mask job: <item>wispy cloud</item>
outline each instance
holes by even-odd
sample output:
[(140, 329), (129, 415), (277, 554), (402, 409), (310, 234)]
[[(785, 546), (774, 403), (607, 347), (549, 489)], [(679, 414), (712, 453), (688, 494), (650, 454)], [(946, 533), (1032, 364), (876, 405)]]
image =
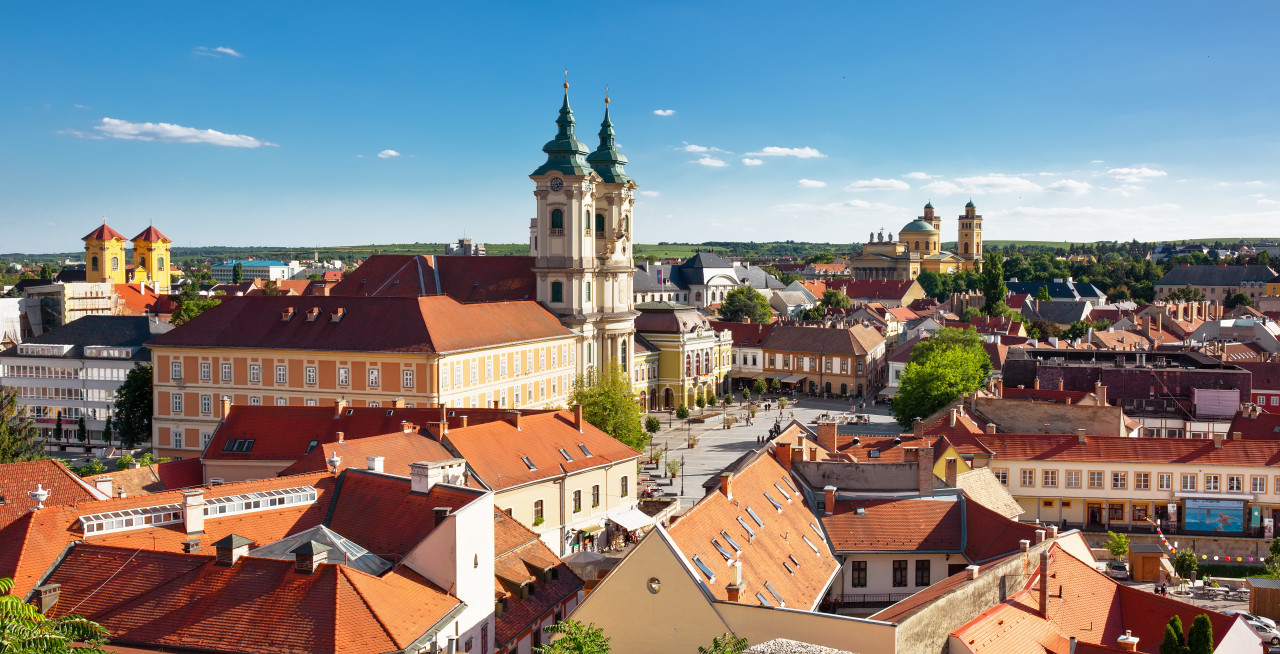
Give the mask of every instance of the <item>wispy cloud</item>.
[(1112, 168), (1105, 173), (1117, 181), (1133, 183), (1145, 181), (1154, 178), (1168, 176), (1166, 171), (1145, 167), (1131, 168)]
[(244, 55), (237, 51), (229, 47), (225, 46), (210, 47), (204, 46), (197, 46), (193, 51), (195, 55), (217, 58), (221, 58), (223, 55), (241, 59)]
[(697, 153), (703, 153), (708, 152), (713, 149), (711, 147), (685, 143), (681, 149), (686, 152)]
[(859, 199), (846, 200), (848, 201), (818, 204), (806, 203), (789, 203), (772, 206), (772, 210), (778, 213), (794, 216), (817, 217), (826, 217), (856, 215), (865, 216), (892, 216), (907, 211), (907, 209), (887, 204), (870, 202)]
[(1070, 179), (1063, 179), (1049, 184), (1047, 188), (1052, 191), (1055, 191), (1080, 195), (1088, 193), (1092, 189), (1092, 185), (1088, 182)]
[(716, 168), (728, 166), (728, 163), (722, 160), (708, 156), (705, 156), (695, 162), (706, 167), (714, 167)]
[(927, 173), (923, 172), (915, 171), (917, 172), (911, 172), (901, 176), (906, 179), (921, 180), (925, 180), (934, 178), (939, 176), (937, 175), (931, 175)]
[(741, 160), (744, 166), (758, 166), (763, 164), (765, 162), (761, 159), (753, 158), (744, 158)]
[(959, 193), (966, 193), (976, 195), (995, 193), (1024, 193), (1042, 191), (1043, 187), (1022, 177), (997, 173), (985, 175), (956, 178), (954, 182), (942, 180), (935, 181), (925, 185), (923, 189), (943, 195)]
[(909, 184), (900, 180), (894, 179), (888, 179), (875, 178), (866, 180), (859, 180), (852, 182), (844, 187), (844, 190), (853, 192), (868, 191), (894, 191), (907, 190), (911, 188)]
[(1088, 163), (1093, 164), (1099, 164), (1106, 163), (1102, 160), (1094, 159), (1096, 160), (1092, 160)]
[(747, 153), (752, 156), (777, 157), (814, 158), (822, 158), (827, 156), (816, 149), (809, 147), (793, 148), (769, 146), (757, 152)]
[(674, 115), (677, 112), (673, 109), (658, 109), (653, 111), (653, 114), (658, 116), (667, 117)]
[(828, 185), (825, 181), (806, 179), (800, 179), (797, 184), (803, 188), (823, 188)]
[(87, 106), (89, 105), (77, 104), (73, 104), (74, 108), (79, 109), (90, 109), (93, 107)]
[(377, 153), (377, 157), (381, 159), (385, 159), (394, 158), (401, 156), (401, 153), (392, 149), (385, 149)]
[[(116, 139), (174, 143), (198, 143), (229, 147), (252, 148), (278, 145), (251, 136), (240, 134), (230, 134), (210, 129), (200, 129), (168, 123), (137, 123), (105, 117), (94, 128), (96, 136)], [(84, 133), (69, 131), (71, 134), (82, 137), (91, 137)]]
[(639, 191), (639, 194), (646, 197), (657, 197), (660, 195), (660, 191), (648, 190)]

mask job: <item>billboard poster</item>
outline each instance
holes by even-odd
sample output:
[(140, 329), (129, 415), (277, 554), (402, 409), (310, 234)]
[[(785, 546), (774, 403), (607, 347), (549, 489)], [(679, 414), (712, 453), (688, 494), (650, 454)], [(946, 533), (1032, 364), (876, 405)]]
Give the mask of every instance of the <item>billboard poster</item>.
[(1243, 532), (1245, 523), (1244, 510), (1244, 502), (1236, 500), (1222, 500), (1186, 499), (1184, 505), (1185, 512), (1184, 521), (1184, 529), (1188, 531), (1215, 532)]

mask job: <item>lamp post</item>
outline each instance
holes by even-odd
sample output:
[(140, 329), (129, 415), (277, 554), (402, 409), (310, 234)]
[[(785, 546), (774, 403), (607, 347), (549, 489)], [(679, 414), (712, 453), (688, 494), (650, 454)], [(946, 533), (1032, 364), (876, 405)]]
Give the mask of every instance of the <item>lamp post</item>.
[[(684, 488), (685, 474), (680, 475), (681, 487), (681, 496), (685, 495), (684, 494)], [(684, 456), (682, 453), (681, 460), (681, 469), (682, 473), (683, 473), (684, 463)]]

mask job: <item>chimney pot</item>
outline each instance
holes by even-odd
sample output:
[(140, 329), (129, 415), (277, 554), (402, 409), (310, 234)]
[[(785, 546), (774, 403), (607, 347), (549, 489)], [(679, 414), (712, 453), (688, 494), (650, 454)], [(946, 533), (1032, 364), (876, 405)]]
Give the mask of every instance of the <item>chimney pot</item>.
[(51, 583), (39, 586), (35, 589), (38, 594), (38, 606), (40, 613), (47, 614), (59, 600), (60, 596), (60, 584)]
[(183, 501), (183, 517), (185, 532), (188, 538), (204, 534), (204, 501), (202, 488), (193, 490), (182, 491)]
[(1221, 449), (1223, 446), (1224, 436), (1220, 433), (1216, 433), (1212, 435), (1214, 447), (1216, 449)]
[(836, 494), (837, 488), (832, 485), (824, 486), (824, 513), (827, 517), (833, 515), (834, 506), (836, 499)]
[(376, 472), (384, 472), (384, 457), (380, 456), (366, 456), (368, 470)]
[(581, 404), (576, 404), (573, 406), (574, 418), (574, 427), (581, 433), (583, 430), (582, 426), (583, 422), (583, 408)]
[(790, 444), (779, 444), (774, 448), (774, 453), (780, 465), (785, 469), (789, 471), (791, 470), (792, 456), (792, 450)]
[(1125, 651), (1136, 652), (1139, 638), (1132, 635), (1131, 630), (1126, 630), (1125, 634), (1121, 636), (1117, 639), (1119, 648)]
[(834, 422), (821, 422), (816, 425), (817, 440), (819, 445), (828, 452), (834, 454), (837, 448), (836, 440), (837, 427)]
[(1078, 443), (1083, 444), (1087, 443), (1087, 437), (1085, 428), (1078, 428), (1077, 433)]
[(725, 495), (726, 499), (732, 499), (732, 489), (733, 473), (728, 471), (720, 473), (719, 483), (721, 492)]
[(94, 484), (97, 490), (103, 493), (109, 497), (111, 497), (113, 493), (113, 480), (109, 477), (101, 477), (94, 480)]
[(980, 566), (976, 565), (970, 565), (965, 568), (967, 574), (967, 578), (971, 580), (977, 579), (979, 575), (980, 570)]
[[(1040, 554), (1039, 584), (1040, 606), (1041, 617), (1048, 619), (1048, 614), (1050, 559), (1049, 553), (1046, 548)], [(1023, 544), (1027, 541), (1021, 541)]]
[(1026, 539), (1019, 540), (1020, 550), (1023, 551), (1028, 551), (1030, 547), (1030, 540)]
[(225, 396), (221, 398), (221, 417), (225, 419), (228, 415), (232, 404), (232, 400), (229, 396)]

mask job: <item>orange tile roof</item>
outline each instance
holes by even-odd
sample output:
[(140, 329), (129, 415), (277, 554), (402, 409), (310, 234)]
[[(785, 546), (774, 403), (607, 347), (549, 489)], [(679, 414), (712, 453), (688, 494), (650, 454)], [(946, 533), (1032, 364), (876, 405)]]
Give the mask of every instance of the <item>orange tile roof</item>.
[[(801, 494), (792, 493), (787, 483), (792, 483), (789, 472), (767, 453), (757, 452), (738, 463), (732, 481), (732, 499), (718, 490), (712, 491), (686, 512), (667, 531), (687, 559), (686, 563), (715, 599), (727, 600), (726, 586), (734, 582), (734, 572), (712, 542), (716, 542), (742, 564), (744, 587), (739, 602), (752, 605), (760, 604), (755, 595), (760, 592), (772, 606), (778, 603), (765, 583), (775, 589), (789, 608), (811, 610), (822, 598), (839, 566), (811, 508)], [(716, 575), (713, 583), (692, 563), (694, 555)], [(722, 529), (742, 548), (738, 553), (722, 534)], [(765, 498), (765, 492), (782, 505), (780, 512)], [(762, 527), (750, 516), (749, 509), (765, 523)], [(818, 550), (816, 554), (805, 542), (805, 538)], [(743, 523), (755, 532), (750, 536)], [(785, 497), (774, 484), (787, 491)]]
[(1239, 432), (1244, 439), (1274, 440), (1280, 439), (1280, 414), (1260, 413), (1253, 417), (1243, 412), (1237, 412), (1227, 432), (1231, 434)]
[(1012, 520), (966, 497), (941, 495), (926, 498), (863, 500), (837, 500), (833, 515), (821, 518), (837, 552), (947, 552), (962, 553), (972, 563), (981, 563), (1019, 551), (1021, 539), (1034, 542), (1037, 526)]
[[(544, 618), (553, 613), (556, 607), (575, 595), (583, 586), (582, 580), (547, 547), (534, 532), (501, 511), (495, 510), (494, 519), (495, 559), (495, 594), (498, 599), (505, 599), (507, 604), (502, 616), (495, 619), (495, 650), (499, 650)], [(534, 591), (522, 600), (517, 590), (520, 583), (531, 583)], [(553, 578), (549, 581), (533, 573), (553, 569)]]
[(293, 561), (243, 556), (234, 566), (215, 565), (213, 557), (83, 545), (73, 548), (49, 579), (61, 585), (61, 596), (53, 611), (56, 616), (77, 612), (109, 629), (113, 642), (228, 651), (275, 653), (343, 652), (372, 654), (405, 649), (461, 603), (405, 567), (378, 578), (338, 564), (323, 564), (312, 574), (297, 573)]
[(726, 330), (730, 332), (734, 347), (760, 347), (764, 341), (775, 327), (775, 323), (747, 323), (723, 321), (711, 321), (712, 328), (718, 332)]
[(410, 464), (417, 462), (444, 461), (455, 457), (450, 452), (427, 434), (398, 431), (389, 434), (322, 444), (281, 471), (281, 476), (328, 470), (328, 459), (336, 454), (342, 459), (338, 467), (339, 472), (350, 467), (367, 468), (367, 457), (383, 456), (383, 469), (386, 473), (408, 477), (411, 473)]
[(1280, 465), (1280, 440), (1226, 440), (1218, 450), (1211, 439), (1174, 439), (1136, 438), (1116, 436), (1087, 436), (1087, 443), (1079, 444), (1077, 435), (1019, 434), (985, 434), (975, 437), (999, 458), (1011, 460), (1038, 460), (1096, 462), (1171, 463), (1203, 465), (1243, 465), (1247, 466)]
[[(584, 420), (581, 434), (574, 427), (574, 414), (568, 410), (534, 415), (521, 415), (519, 430), (507, 421), (497, 421), (450, 430), (443, 438), (445, 445), (462, 457), (482, 480), (496, 492), (564, 474), (634, 459), (640, 456), (639, 452), (623, 444)], [(521, 458), (528, 458), (536, 469), (530, 470)], [(585, 454), (578, 445), (585, 445), (591, 456)], [(563, 448), (571, 460), (567, 460), (560, 452)]]
[(1086, 391), (1070, 391), (1054, 389), (1031, 389), (1002, 386), (1000, 395), (1005, 399), (1029, 400), (1064, 404), (1068, 403), (1077, 404), (1082, 400), (1094, 393)]
[(530, 300), (537, 300), (537, 286), (533, 270), (534, 258), (513, 256), (488, 257), (437, 256), (431, 255), (373, 255), (350, 272), (330, 291), (332, 295), (351, 296), (411, 297), (445, 295), (465, 303)]
[(352, 468), (344, 472), (339, 498), (328, 521), (328, 527), (384, 559), (398, 561), (435, 529), (434, 508), (447, 507), (452, 512), (469, 504), (483, 493), (479, 491), (439, 484), (435, 485), (425, 494), (412, 493), (410, 480)]
[(0, 496), (4, 501), (0, 506), (0, 530), (35, 506), (35, 502), (29, 498), (28, 492), (37, 490), (37, 485), (51, 492), (43, 504), (47, 507), (103, 499), (107, 497), (54, 458), (35, 461), (0, 464)]
[(820, 280), (800, 280), (799, 284), (816, 297), (820, 298), (827, 289), (827, 282)]

